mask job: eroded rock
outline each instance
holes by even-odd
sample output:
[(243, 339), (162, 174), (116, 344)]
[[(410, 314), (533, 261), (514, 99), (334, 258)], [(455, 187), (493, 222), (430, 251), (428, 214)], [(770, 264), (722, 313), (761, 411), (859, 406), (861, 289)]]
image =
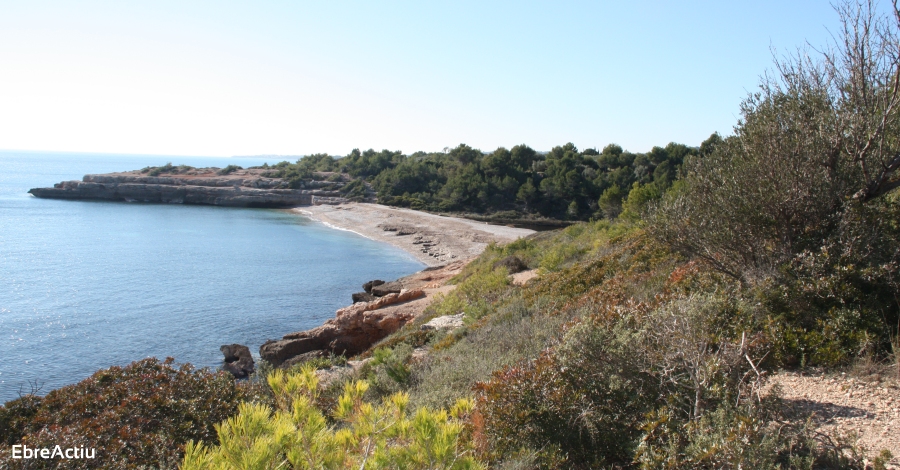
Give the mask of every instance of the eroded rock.
[(355, 293), (351, 295), (353, 303), (363, 302), (367, 302), (372, 301), (377, 299), (377, 297), (369, 293), (365, 292), (361, 292), (359, 293)]
[(230, 345), (221, 345), (220, 350), (224, 356), (224, 362), (223, 369), (229, 372), (236, 378), (240, 379), (245, 378), (254, 372), (255, 366), (251, 353), (248, 347), (240, 344), (232, 344)]
[(371, 293), (373, 287), (385, 284), (385, 281), (381, 280), (374, 280), (367, 282), (362, 286), (365, 292), (367, 293)]
[(371, 294), (376, 296), (381, 297), (385, 296), (389, 294), (399, 294), (402, 290), (403, 287), (401, 283), (397, 281), (393, 281), (391, 282), (385, 283), (378, 285), (372, 286), (371, 290)]
[(285, 335), (281, 340), (265, 342), (260, 348), (261, 357), (276, 366), (282, 366), (288, 359), (313, 351), (323, 351), (337, 355), (354, 355), (363, 352), (376, 342), (397, 330), (413, 318), (415, 313), (392, 310), (378, 311), (383, 307), (424, 297), (424, 291), (416, 289), (386, 295), (370, 302), (360, 302), (338, 310), (335, 318), (329, 320), (321, 326), (310, 330)]

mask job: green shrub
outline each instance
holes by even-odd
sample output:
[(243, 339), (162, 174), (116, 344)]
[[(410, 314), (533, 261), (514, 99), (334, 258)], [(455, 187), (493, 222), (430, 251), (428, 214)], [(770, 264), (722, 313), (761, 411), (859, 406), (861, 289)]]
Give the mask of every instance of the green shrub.
[(316, 469), (322, 468), (333, 469), (360, 468), (371, 469), (394, 468), (419, 469), (476, 469), (484, 467), (472, 457), (472, 445), (462, 421), (472, 410), (471, 400), (460, 400), (450, 412), (421, 408), (410, 418), (407, 412), (408, 396), (402, 393), (394, 394), (377, 405), (363, 401), (368, 386), (366, 382), (348, 383), (333, 412), (336, 424), (330, 425), (328, 419), (315, 405), (318, 393), (318, 381), (312, 368), (307, 366), (298, 374), (273, 373), (268, 380), (275, 394), (277, 406), (274, 410), (262, 405), (242, 404), (238, 415), (217, 425), (219, 445), (207, 447), (202, 443), (192, 443), (187, 446), (182, 466), (183, 470), (247, 468), (270, 469), (286, 467)]
[(744, 306), (728, 296), (706, 294), (662, 299), (654, 303), (625, 302), (617, 307), (617, 316), (595, 315), (571, 327), (559, 345), (544, 352), (539, 358), (502, 369), (476, 388), (477, 408), (489, 458), (498, 462), (531, 448), (539, 466), (553, 468), (590, 468), (628, 466), (637, 462), (644, 468), (731, 468), (810, 468), (826, 464), (848, 469), (860, 464), (859, 458), (844, 456), (843, 450), (816, 446), (811, 430), (801, 427), (780, 428), (770, 423), (781, 419), (776, 395), (761, 395), (762, 379), (758, 367), (766, 350), (758, 335), (737, 334), (747, 317)]
[(182, 165), (174, 166), (170, 161), (164, 165), (156, 167), (146, 167), (141, 170), (142, 173), (149, 174), (149, 176), (158, 176), (164, 173), (175, 173), (173, 174), (183, 173), (195, 169), (194, 167), (186, 165)]
[(234, 172), (235, 171), (244, 169), (243, 168), (243, 167), (236, 165), (231, 164), (219, 170), (218, 173), (220, 175), (227, 175)]
[(435, 343), (429, 356), (422, 363), (412, 365), (409, 391), (412, 403), (417, 406), (441, 407), (450, 405), (459, 397), (469, 395), (472, 388), (477, 382), (489, 380), (493, 372), (501, 368), (536, 356), (559, 336), (562, 325), (572, 317), (564, 315), (554, 315), (546, 305), (538, 304), (528, 306), (522, 297), (510, 296), (492, 315), (481, 320), (476, 324), (445, 336), (446, 341), (439, 349)]
[(736, 407), (726, 401), (699, 419), (686, 422), (672, 418), (665, 407), (649, 415), (634, 461), (643, 469), (675, 468), (758, 469), (868, 469), (859, 450), (839, 439), (836, 444), (831, 440), (820, 441), (809, 423), (796, 424), (785, 422), (779, 411), (779, 404), (777, 398), (771, 397), (761, 403)]
[[(99, 371), (84, 381), (52, 391), (40, 400), (28, 397), (8, 403), (0, 413), (21, 437), (16, 441), (31, 447), (83, 447), (96, 449), (97, 460), (66, 460), (67, 468), (136, 468), (142, 465), (163, 466), (179, 461), (183, 446), (190, 440), (212, 443), (216, 437), (214, 424), (237, 413), (238, 403), (251, 397), (235, 384), (234, 379), (225, 372), (214, 373), (204, 369), (196, 370), (188, 364), (176, 368), (171, 357), (163, 362), (150, 358), (122, 367), (114, 367)], [(0, 449), (0, 459), (11, 463), (11, 468), (57, 468), (57, 460), (9, 460), (10, 446)], [(35, 409), (33, 400), (39, 403)]]

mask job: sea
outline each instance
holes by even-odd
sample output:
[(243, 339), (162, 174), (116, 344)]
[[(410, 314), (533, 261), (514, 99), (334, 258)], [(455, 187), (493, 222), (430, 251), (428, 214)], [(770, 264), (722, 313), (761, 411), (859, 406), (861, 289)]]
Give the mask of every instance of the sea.
[(214, 369), (222, 365), (221, 344), (246, 344), (256, 356), (263, 341), (320, 325), (351, 301), (351, 293), (360, 291), (362, 283), (374, 279), (391, 280), (421, 270), (425, 266), (404, 251), (348, 231), (338, 230), (285, 210), (232, 208), (204, 206), (40, 199), (27, 194), (29, 188), (50, 186), (63, 180), (79, 180), (84, 174), (131, 170), (170, 163), (199, 167), (250, 166), (277, 163), (278, 159), (191, 157), (7, 151), (0, 151), (0, 403), (34, 392), (40, 394), (85, 379), (98, 370), (154, 356)]

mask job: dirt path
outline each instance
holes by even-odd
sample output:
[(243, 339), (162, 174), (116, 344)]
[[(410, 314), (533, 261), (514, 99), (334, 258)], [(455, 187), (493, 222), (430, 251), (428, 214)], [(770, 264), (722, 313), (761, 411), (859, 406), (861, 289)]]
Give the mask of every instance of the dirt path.
[(900, 468), (900, 383), (895, 379), (880, 379), (864, 380), (844, 374), (836, 374), (779, 372), (772, 379), (772, 383), (780, 384), (785, 402), (793, 416), (799, 419), (811, 418), (821, 432), (832, 435), (858, 435), (857, 445), (866, 448), (866, 453), (870, 458), (879, 454), (882, 449), (888, 449), (894, 457), (891, 461), (892, 468)]

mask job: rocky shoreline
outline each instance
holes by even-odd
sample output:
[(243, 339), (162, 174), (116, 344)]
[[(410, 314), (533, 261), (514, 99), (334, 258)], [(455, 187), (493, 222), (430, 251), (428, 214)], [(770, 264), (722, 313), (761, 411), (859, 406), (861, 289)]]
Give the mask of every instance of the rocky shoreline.
[(81, 181), (65, 181), (48, 188), (31, 188), (29, 193), (39, 198), (185, 204), (194, 204), (236, 207), (284, 208), (304, 205), (346, 203), (339, 190), (343, 182), (309, 181), (301, 189), (290, 188), (284, 180), (265, 176), (268, 171), (260, 169), (242, 169), (223, 175), (218, 168), (191, 169), (183, 174), (170, 174), (154, 175), (139, 171), (92, 175), (85, 175)]
[[(226, 172), (217, 168), (172, 167), (165, 173), (157, 173), (151, 169), (96, 175), (85, 175), (81, 181), (65, 181), (48, 188), (33, 188), (28, 192), (40, 198), (210, 205), (238, 207), (290, 208), (336, 229), (352, 231), (363, 236), (399, 247), (429, 267), (424, 270), (391, 282), (373, 280), (362, 285), (363, 292), (353, 294), (351, 305), (337, 310), (334, 318), (313, 329), (285, 334), (280, 340), (270, 340), (259, 347), (260, 357), (277, 367), (284, 367), (318, 357), (333, 355), (353, 356), (363, 352), (420, 315), (436, 294), (448, 292), (454, 287), (444, 284), (491, 243), (506, 243), (530, 234), (533, 230), (489, 224), (482, 222), (372, 204), (351, 202), (341, 196), (340, 188), (346, 183), (338, 174), (316, 174), (321, 179), (303, 182), (300, 188), (291, 188), (283, 179), (270, 177), (267, 169), (239, 169)], [(246, 345), (233, 344), (220, 347), (225, 359), (223, 367), (237, 378), (245, 378), (254, 371), (253, 359)]]
[(281, 340), (269, 340), (259, 348), (260, 357), (276, 367), (287, 367), (310, 359), (332, 355), (343, 355), (350, 357), (366, 351), (373, 345), (420, 315), (433, 300), (435, 295), (447, 292), (456, 286), (445, 286), (446, 281), (460, 272), (469, 261), (457, 261), (444, 266), (428, 268), (424, 270), (388, 283), (367, 283), (363, 286), (372, 300), (356, 302), (338, 310), (334, 318), (313, 329), (286, 334)]

